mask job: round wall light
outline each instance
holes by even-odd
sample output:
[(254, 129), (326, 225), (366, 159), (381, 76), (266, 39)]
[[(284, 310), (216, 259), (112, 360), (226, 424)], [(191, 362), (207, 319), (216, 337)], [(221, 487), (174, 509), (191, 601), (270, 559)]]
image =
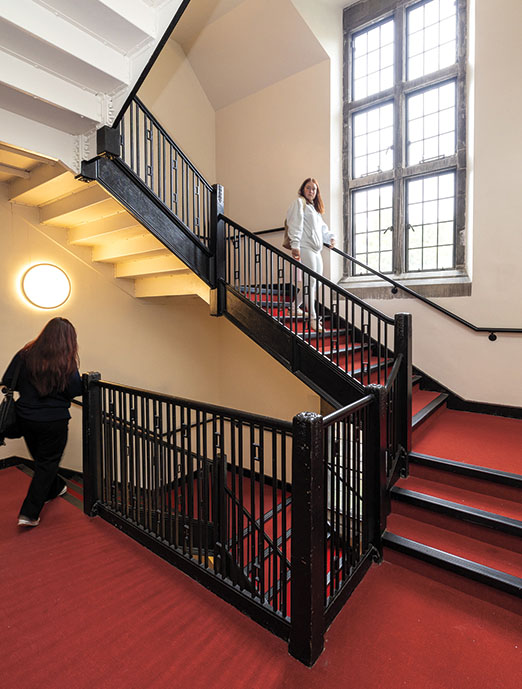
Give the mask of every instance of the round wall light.
[(22, 290), (24, 295), (29, 302), (38, 308), (49, 309), (57, 308), (66, 302), (70, 295), (71, 291), (71, 284), (69, 279), (65, 272), (60, 268), (51, 264), (42, 263), (33, 266), (24, 273), (22, 280)]

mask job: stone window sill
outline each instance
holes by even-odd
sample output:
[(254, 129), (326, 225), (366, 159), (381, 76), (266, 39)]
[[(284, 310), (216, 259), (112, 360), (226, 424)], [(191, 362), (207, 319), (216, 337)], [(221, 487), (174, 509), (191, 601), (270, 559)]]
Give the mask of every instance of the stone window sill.
[[(424, 297), (432, 298), (470, 296), (472, 291), (472, 282), (467, 274), (459, 271), (449, 271), (443, 274), (439, 273), (407, 274), (392, 276), (395, 281), (413, 290)], [(343, 277), (338, 285), (362, 299), (378, 299), (415, 298), (400, 289), (395, 295), (392, 291), (394, 286), (374, 276)]]

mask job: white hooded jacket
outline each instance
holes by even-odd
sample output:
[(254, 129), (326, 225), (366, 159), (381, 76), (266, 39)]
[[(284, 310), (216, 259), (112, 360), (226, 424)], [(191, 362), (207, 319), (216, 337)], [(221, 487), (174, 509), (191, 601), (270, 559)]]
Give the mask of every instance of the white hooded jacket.
[(300, 196), (291, 204), (287, 212), (286, 220), (288, 228), (288, 234), (292, 249), (306, 248), (316, 252), (322, 251), (323, 243), (329, 244), (333, 236), (324, 222), (322, 216), (317, 212), (312, 204), (307, 203), (304, 197)]

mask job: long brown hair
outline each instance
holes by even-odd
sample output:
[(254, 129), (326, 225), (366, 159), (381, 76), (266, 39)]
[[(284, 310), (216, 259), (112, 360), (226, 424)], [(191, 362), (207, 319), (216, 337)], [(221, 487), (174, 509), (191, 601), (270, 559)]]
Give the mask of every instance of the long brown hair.
[(29, 379), (41, 397), (46, 396), (53, 392), (63, 392), (66, 388), (70, 377), (79, 366), (77, 338), (75, 328), (67, 319), (56, 317), (49, 321), (36, 339), (26, 344), (22, 350), (22, 354), (27, 370)]
[(320, 214), (324, 214), (325, 208), (320, 192), (319, 186), (315, 178), (310, 177), (305, 179), (298, 190), (298, 194), (304, 198), (304, 188), (310, 181), (317, 186), (317, 192), (313, 202), (315, 210)]

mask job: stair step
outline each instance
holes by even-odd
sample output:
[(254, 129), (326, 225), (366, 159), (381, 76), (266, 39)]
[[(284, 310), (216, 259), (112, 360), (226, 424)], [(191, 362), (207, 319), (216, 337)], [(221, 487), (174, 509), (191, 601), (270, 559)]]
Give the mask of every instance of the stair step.
[(101, 217), (114, 214), (121, 210), (121, 206), (113, 199), (98, 185), (84, 186), (83, 190), (79, 191), (40, 207), (40, 223), (47, 224), (68, 228), (68, 227), (101, 218)]
[(383, 540), (386, 560), (393, 560), (393, 551), (398, 552), (446, 570), (520, 598), (522, 594), (522, 578), (454, 554), (396, 534), (388, 530), (384, 533)]
[(150, 233), (145, 232), (141, 234), (130, 236), (124, 239), (115, 240), (109, 243), (96, 245), (93, 249), (92, 256), (92, 261), (103, 262), (116, 262), (134, 257), (154, 256), (159, 253), (163, 253), (165, 249), (164, 245)]
[(464, 506), (506, 517), (518, 521), (522, 528), (522, 502), (514, 501), (496, 497), (488, 492), (477, 492), (467, 487), (460, 487), (421, 478), (411, 475), (407, 478), (400, 479), (395, 486), (396, 489), (417, 493)]
[(415, 429), (420, 426), (423, 422), (435, 413), (446, 401), (448, 397), (448, 393), (435, 393), (434, 398), (430, 395), (422, 395), (425, 391), (419, 391), (415, 396), (419, 395), (418, 399), (427, 399), (428, 396), (432, 399), (412, 417), (412, 428)]
[(410, 461), (410, 475), (415, 477), (461, 488), (479, 493), (485, 493), (500, 499), (522, 503), (522, 476), (489, 468), (444, 458), (436, 457), (412, 451), (409, 455)]
[(86, 189), (85, 183), (78, 181), (72, 173), (59, 164), (40, 164), (32, 170), (30, 176), (26, 179), (17, 180), (9, 185), (9, 200), (13, 202), (33, 206), (38, 206), (78, 190)]
[(412, 449), (416, 452), (437, 457), (442, 457), (456, 461), (486, 467), (498, 471), (519, 474), (521, 468), (522, 428), (522, 419), (512, 418), (455, 410), (444, 407), (413, 432)]
[[(500, 533), (498, 539), (500, 545), (459, 532), (446, 527), (451, 526), (449, 519), (439, 518), (438, 524), (425, 522), (417, 519), (420, 511), (418, 508), (415, 512), (411, 509), (410, 516), (393, 512), (388, 516), (387, 527), (388, 531), (397, 535), (450, 554), (454, 556), (466, 559), (516, 577), (522, 577), (522, 552), (506, 548)], [(478, 529), (468, 528), (471, 534), (487, 536), (485, 528), (481, 535)]]
[(99, 242), (116, 239), (122, 237), (132, 229), (142, 234), (144, 229), (129, 213), (120, 210), (120, 212), (71, 228), (68, 233), (68, 242), (75, 245), (83, 245), (92, 246)]
[(131, 260), (119, 262), (115, 265), (115, 277), (124, 278), (135, 278), (155, 275), (172, 274), (187, 271), (187, 266), (173, 254), (166, 251), (159, 255), (152, 257)]
[(437, 399), (440, 393), (432, 391), (425, 390), (421, 390), (416, 386), (412, 388), (412, 415), (414, 418), (416, 414), (421, 411), (426, 407), (433, 401)]
[(444, 499), (440, 497), (406, 489), (396, 486), (391, 491), (393, 514), (398, 514), (446, 529), (517, 552), (522, 552), (522, 521), (514, 518)]

